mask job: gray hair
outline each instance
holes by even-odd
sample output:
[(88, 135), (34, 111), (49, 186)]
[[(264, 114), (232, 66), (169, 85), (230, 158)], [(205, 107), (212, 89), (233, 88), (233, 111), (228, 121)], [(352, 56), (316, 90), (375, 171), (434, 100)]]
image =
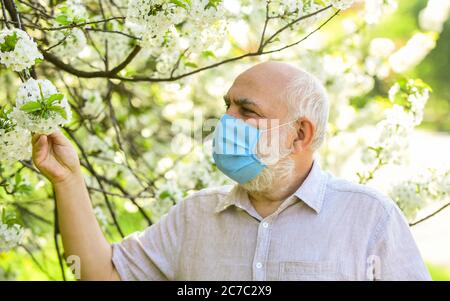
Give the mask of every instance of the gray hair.
[(314, 123), (316, 127), (316, 132), (311, 146), (313, 151), (317, 150), (323, 142), (326, 134), (329, 111), (329, 100), (325, 89), (321, 82), (314, 76), (302, 70), (294, 79), (292, 79), (287, 88), (286, 97), (290, 110), (290, 115), (291, 119), (294, 118), (306, 117)]

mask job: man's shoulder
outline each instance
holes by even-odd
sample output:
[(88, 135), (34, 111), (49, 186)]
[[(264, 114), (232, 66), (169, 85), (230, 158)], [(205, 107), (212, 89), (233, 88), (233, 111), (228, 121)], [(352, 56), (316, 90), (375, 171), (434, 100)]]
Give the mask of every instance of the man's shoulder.
[(370, 186), (353, 182), (348, 180), (330, 175), (327, 184), (327, 190), (337, 201), (350, 202), (351, 205), (368, 207), (374, 209), (379, 209), (387, 213), (393, 209), (396, 206), (394, 201), (386, 194)]
[(218, 203), (222, 201), (230, 192), (234, 186), (232, 185), (224, 185), (222, 186), (206, 188), (193, 193), (183, 200), (184, 203), (187, 209), (193, 210), (210, 211), (214, 211)]

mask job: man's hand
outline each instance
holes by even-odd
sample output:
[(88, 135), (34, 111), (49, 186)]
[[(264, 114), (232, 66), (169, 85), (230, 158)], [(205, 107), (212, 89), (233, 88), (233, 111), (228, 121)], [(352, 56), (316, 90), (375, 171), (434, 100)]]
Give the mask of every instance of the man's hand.
[(33, 151), (33, 162), (37, 167), (53, 184), (58, 211), (59, 226), (66, 256), (75, 255), (80, 258), (81, 268), (81, 280), (121, 280), (112, 262), (112, 250), (110, 245), (103, 235), (94, 213), (86, 186), (81, 172), (79, 159), (71, 142), (61, 132), (56, 132), (49, 135), (34, 135), (32, 139)]
[(32, 154), (33, 162), (42, 173), (54, 184), (60, 183), (65, 181), (73, 175), (80, 173), (80, 163), (76, 152), (70, 141), (60, 132), (55, 132), (47, 136), (35, 134), (32, 138), (32, 142), (33, 150)]

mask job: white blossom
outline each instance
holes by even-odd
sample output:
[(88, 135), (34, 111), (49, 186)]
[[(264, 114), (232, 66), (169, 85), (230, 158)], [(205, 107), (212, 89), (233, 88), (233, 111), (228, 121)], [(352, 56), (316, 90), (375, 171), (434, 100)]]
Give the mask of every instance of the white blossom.
[(86, 46), (87, 44), (86, 38), (82, 30), (78, 28), (74, 28), (66, 30), (56, 30), (50, 31), (50, 34), (48, 36), (50, 44), (50, 47), (57, 45), (50, 50), (56, 54), (60, 57), (64, 58), (70, 61), (76, 58)]
[(408, 181), (397, 185), (393, 187), (389, 195), (399, 206), (405, 216), (410, 220), (414, 219), (418, 211), (424, 207), (426, 203), (425, 193), (424, 192), (419, 184), (411, 181)]
[(89, 19), (89, 15), (87, 10), (83, 2), (85, 1), (81, 0), (68, 0), (56, 6), (57, 13), (62, 14), (68, 17), (68, 22), (75, 22), (86, 21)]
[(380, 57), (385, 58), (389, 56), (395, 49), (395, 45), (393, 41), (391, 39), (385, 38), (375, 38), (371, 40), (369, 47), (369, 54), (374, 57)]
[(286, 1), (280, 0), (273, 0), (275, 1), (270, 1), (269, 5), (269, 9), (268, 13), (270, 17), (274, 17), (283, 16), (288, 14), (297, 13), (293, 16), (296, 18), (302, 16), (303, 10), (303, 1), (299, 0), (290, 0)]
[(368, 73), (373, 76), (377, 76), (379, 79), (383, 79), (387, 77), (391, 70), (388, 60), (389, 57), (395, 49), (395, 44), (391, 39), (385, 38), (375, 38), (370, 42), (369, 49), (369, 56), (365, 60), (365, 66)]
[(0, 161), (5, 162), (12, 162), (29, 158), (31, 153), (31, 148), (30, 141), (31, 137), (29, 131), (18, 126), (15, 121), (11, 118), (6, 110), (0, 108)]
[(418, 212), (420, 210), (426, 206), (431, 201), (442, 201), (448, 199), (450, 190), (450, 168), (443, 168), (439, 170), (433, 169), (423, 171), (403, 181), (397, 183), (392, 186), (390, 190), (389, 195), (398, 205), (408, 219), (413, 220)]
[(396, 0), (365, 0), (365, 7), (364, 16), (366, 23), (371, 24), (378, 23), (383, 15), (391, 13), (396, 10), (398, 5)]
[(29, 131), (20, 127), (16, 126), (15, 128), (9, 131), (5, 131), (4, 129), (0, 129), (0, 161), (6, 161), (4, 162), (22, 160), (30, 158), (31, 154), (31, 143), (30, 145), (31, 136)]
[[(128, 8), (126, 25), (142, 37), (141, 45), (145, 48), (146, 54), (158, 58), (156, 69), (158, 75), (169, 75), (182, 54), (184, 58), (188, 58), (206, 50), (213, 50), (222, 45), (225, 34), (226, 23), (221, 2), (215, 8), (208, 0), (195, 0), (188, 2), (181, 2), (177, 4), (170, 2), (159, 0), (130, 0)], [(178, 67), (176, 72), (183, 72), (185, 67), (189, 67), (182, 62)]]
[(362, 153), (362, 160), (369, 171), (359, 172), (365, 177), (370, 176), (370, 170), (374, 170), (375, 166), (394, 163), (395, 164), (403, 163), (405, 161), (410, 140), (410, 136), (415, 126), (421, 124), (424, 107), (429, 96), (429, 89), (421, 81), (415, 80), (407, 80), (409, 81), (394, 84), (389, 91), (389, 98), (393, 104), (392, 107), (385, 110), (385, 118), (376, 124), (376, 134), (374, 139), (368, 148)]
[(331, 3), (333, 6), (334, 7), (338, 9), (343, 10), (350, 8), (354, 3), (354, 0), (332, 0)]
[(410, 39), (408, 41), (405, 46), (404, 46), (395, 52), (390, 56), (389, 61), (390, 65), (395, 72), (400, 73), (404, 72), (409, 69), (415, 66), (422, 61), (429, 52), (435, 47), (436, 43), (436, 39), (433, 34), (417, 33)]
[[(129, 37), (124, 34), (132, 36), (137, 34), (128, 26), (126, 27), (122, 24), (115, 20), (111, 20), (113, 21), (108, 22), (109, 30), (111, 32), (95, 31), (91, 32), (90, 35), (95, 45), (99, 45), (100, 49), (104, 50), (106, 44), (107, 45), (108, 55), (108, 59), (113, 65), (117, 64), (123, 60), (125, 55), (129, 53), (131, 49), (133, 44), (133, 40)], [(94, 18), (91, 20), (101, 19), (103, 18)], [(122, 32), (123, 34), (119, 34), (116, 32)], [(141, 34), (137, 33), (138, 37)]]
[(448, 18), (450, 13), (450, 0), (429, 0), (426, 7), (419, 13), (419, 23), (420, 27), (424, 30), (429, 31), (441, 32), (443, 28), (443, 25)]
[(22, 106), (31, 102), (43, 102), (42, 98), (47, 99), (53, 95), (58, 94), (56, 87), (49, 80), (40, 80), (30, 79), (19, 87), (16, 98), (16, 105), (12, 113), (13, 118), (16, 120), (18, 125), (31, 131), (32, 132), (44, 134), (49, 134), (57, 130), (59, 126), (63, 125), (69, 122), (71, 118), (71, 111), (70, 106), (66, 98), (64, 97), (53, 105), (64, 111), (66, 116), (63, 116), (60, 112), (51, 110), (46, 111), (42, 110), (35, 112), (25, 112)]
[[(426, 103), (429, 97), (429, 88), (423, 88), (415, 86), (415, 81), (411, 79), (406, 82), (404, 88), (402, 89), (399, 83), (394, 84), (389, 91), (389, 98), (393, 104), (399, 98), (403, 98), (406, 103), (406, 108), (403, 108), (405, 114), (411, 115), (407, 118), (402, 119), (404, 120), (408, 119), (411, 121), (413, 126), (419, 125), (422, 122), (424, 110)], [(388, 116), (400, 115), (399, 113), (395, 114), (390, 114), (388, 109)], [(394, 106), (393, 110), (400, 110)]]
[(22, 238), (24, 234), (24, 230), (20, 225), (16, 224), (9, 225), (4, 223), (3, 223), (0, 218), (0, 253), (8, 251), (21, 243)]
[(36, 44), (32, 39), (25, 31), (16, 28), (14, 29), (4, 29), (0, 31), (0, 63), (5, 65), (7, 68), (11, 68), (14, 71), (19, 72), (34, 65), (38, 59), (43, 59), (42, 55), (39, 51)]
[(105, 109), (105, 105), (102, 98), (101, 93), (97, 90), (96, 90), (87, 89), (82, 91), (82, 96), (85, 101), (84, 105), (82, 108), (83, 115), (84, 114), (88, 116), (100, 120), (103, 116), (104, 118)]

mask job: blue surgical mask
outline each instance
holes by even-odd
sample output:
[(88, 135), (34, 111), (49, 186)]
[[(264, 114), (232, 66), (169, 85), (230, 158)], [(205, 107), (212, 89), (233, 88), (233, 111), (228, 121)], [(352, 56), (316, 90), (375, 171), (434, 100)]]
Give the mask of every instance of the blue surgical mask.
[(227, 176), (241, 184), (248, 182), (253, 179), (267, 167), (256, 155), (256, 145), (261, 136), (261, 130), (252, 126), (245, 122), (230, 115), (224, 114), (215, 130), (213, 142), (213, 157), (218, 169), (222, 171)]

